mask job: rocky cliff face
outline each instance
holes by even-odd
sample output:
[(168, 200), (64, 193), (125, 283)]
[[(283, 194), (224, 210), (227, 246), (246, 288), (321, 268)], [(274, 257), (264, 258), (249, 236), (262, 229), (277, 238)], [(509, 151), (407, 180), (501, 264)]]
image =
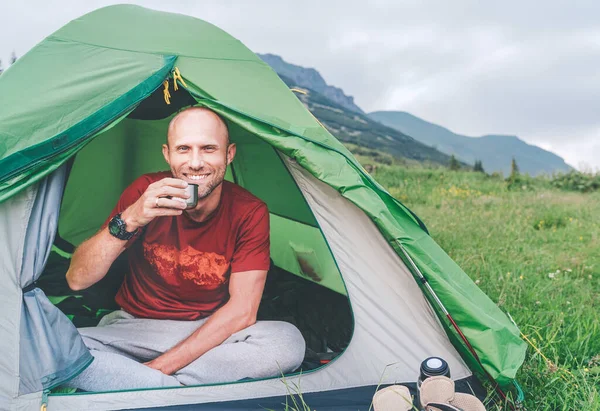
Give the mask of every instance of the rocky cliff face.
[(314, 90), (323, 95), (335, 103), (354, 112), (364, 114), (363, 110), (356, 105), (352, 96), (346, 96), (342, 89), (327, 84), (318, 71), (312, 68), (306, 68), (289, 63), (285, 61), (279, 56), (271, 54), (258, 54), (259, 57), (273, 68), (278, 74), (286, 77), (292, 80), (296, 85)]

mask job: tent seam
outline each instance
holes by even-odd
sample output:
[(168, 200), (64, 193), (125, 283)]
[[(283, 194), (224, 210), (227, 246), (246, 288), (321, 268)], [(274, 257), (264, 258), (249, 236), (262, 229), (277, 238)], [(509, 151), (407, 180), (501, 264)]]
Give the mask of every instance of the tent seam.
[(47, 38), (49, 40), (55, 40), (61, 42), (68, 42), (91, 46), (99, 48), (121, 51), (129, 52), (152, 55), (162, 55), (169, 54), (178, 57), (183, 57), (202, 60), (211, 60), (234, 61), (241, 61), (259, 64), (259, 65), (268, 67), (266, 63), (261, 60), (240, 59), (226, 58), (218, 58), (204, 57), (175, 53), (169, 51), (159, 52), (152, 52), (122, 48), (113, 47), (92, 43), (85, 42), (57, 36), (52, 35)]

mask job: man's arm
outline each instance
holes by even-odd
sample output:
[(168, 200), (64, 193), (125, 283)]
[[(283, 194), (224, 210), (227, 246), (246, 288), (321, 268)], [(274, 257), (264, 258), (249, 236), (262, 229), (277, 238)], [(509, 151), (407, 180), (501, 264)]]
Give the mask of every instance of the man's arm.
[(75, 291), (86, 289), (100, 280), (105, 276), (112, 264), (116, 259), (126, 248), (126, 241), (115, 238), (109, 232), (106, 226), (103, 229), (80, 245), (76, 250), (71, 259), (70, 265), (66, 275), (67, 282), (70, 288)]
[[(72, 256), (70, 265), (66, 275), (67, 283), (72, 290), (81, 290), (89, 287), (102, 279), (106, 274), (117, 257), (126, 249), (127, 241), (116, 238), (109, 233), (108, 228), (104, 228), (80, 245)], [(149, 185), (143, 194), (132, 204), (123, 211), (121, 215), (126, 224), (128, 232), (132, 232), (146, 225), (156, 217), (180, 215), (186, 204), (180, 200), (164, 198), (168, 196), (187, 198), (188, 196), (184, 189), (188, 184), (180, 179), (166, 178)], [(161, 200), (157, 208), (157, 198)]]
[(228, 302), (220, 308), (199, 328), (191, 335), (171, 349), (155, 359), (145, 364), (150, 367), (156, 369), (168, 375), (175, 373), (195, 360), (211, 349), (221, 344), (233, 334), (255, 323), (258, 310), (265, 284), (267, 273), (266, 269), (242, 272), (232, 273), (229, 286), (230, 298)]

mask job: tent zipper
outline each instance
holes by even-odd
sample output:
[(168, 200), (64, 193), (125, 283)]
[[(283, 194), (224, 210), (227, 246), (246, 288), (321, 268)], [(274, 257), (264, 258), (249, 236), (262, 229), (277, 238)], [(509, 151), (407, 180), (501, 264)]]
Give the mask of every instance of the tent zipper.
[(94, 359), (94, 357), (92, 357), (78, 368), (70, 377), (56, 382), (50, 386), (45, 389), (42, 394), (42, 401), (40, 411), (46, 411), (48, 404), (48, 398), (51, 394), (50, 393), (51, 390), (73, 379), (79, 375), (87, 368), (90, 366)]
[(47, 409), (49, 391), (49, 389), (47, 389), (43, 391), (42, 396), (42, 402), (40, 407), (40, 411), (46, 411)]
[[(79, 143), (88, 139), (91, 135), (95, 134), (107, 126), (127, 112), (139, 104), (158, 89), (163, 84), (163, 80), (159, 84), (146, 93), (141, 98), (130, 104), (119, 112), (118, 114), (111, 117), (107, 120), (98, 125), (78, 139), (56, 150), (51, 153), (38, 158), (33, 162), (23, 167), (17, 168), (13, 170), (0, 179), (0, 183), (6, 181), (15, 176), (36, 166), (47, 159), (63, 153), (74, 147)], [(174, 76), (173, 66), (172, 66), (168, 73), (164, 78), (165, 82)]]

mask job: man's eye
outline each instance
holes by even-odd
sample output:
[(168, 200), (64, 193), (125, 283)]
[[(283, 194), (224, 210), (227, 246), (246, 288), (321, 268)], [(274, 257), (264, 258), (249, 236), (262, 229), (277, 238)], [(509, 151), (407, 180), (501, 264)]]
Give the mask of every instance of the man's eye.
[(182, 147), (178, 147), (177, 151), (182, 152), (189, 150), (187, 149), (189, 148), (184, 146)]

